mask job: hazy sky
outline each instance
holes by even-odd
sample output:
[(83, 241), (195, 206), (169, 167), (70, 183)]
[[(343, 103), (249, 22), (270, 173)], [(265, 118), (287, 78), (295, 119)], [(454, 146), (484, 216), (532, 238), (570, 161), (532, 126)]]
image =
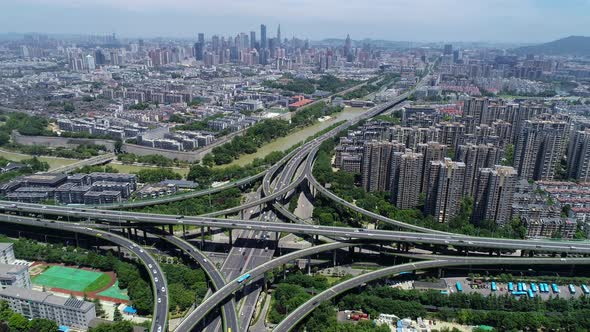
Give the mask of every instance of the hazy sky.
[(349, 33), (353, 39), (372, 38), (376, 39), (426, 41), (504, 41), (529, 42), (546, 41), (570, 35), (590, 35), (590, 0), (206, 0), (0, 0), (0, 32), (36, 32), (90, 34), (101, 34), (114, 32), (121, 36), (155, 36), (188, 37), (195, 36), (197, 32), (205, 32), (208, 38), (215, 33), (225, 35), (256, 30), (259, 37), (259, 24), (267, 24), (269, 36), (275, 36), (277, 24), (281, 24), (283, 37), (296, 37), (318, 39), (330, 37), (343, 38)]

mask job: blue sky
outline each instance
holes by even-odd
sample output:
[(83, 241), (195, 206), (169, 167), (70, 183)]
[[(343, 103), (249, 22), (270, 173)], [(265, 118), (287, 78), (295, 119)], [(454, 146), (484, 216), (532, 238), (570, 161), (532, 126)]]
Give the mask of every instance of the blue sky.
[(260, 23), (267, 24), (270, 36), (275, 34), (277, 24), (281, 24), (283, 37), (299, 36), (303, 38), (318, 39), (331, 37), (344, 38), (348, 32), (353, 39), (371, 38), (376, 39), (426, 41), (483, 41), (536, 42), (547, 41), (571, 35), (590, 35), (590, 0), (331, 0), (97, 0), (0, 0), (0, 32), (32, 32), (98, 34), (114, 32), (121, 36), (138, 37), (166, 36), (171, 37), (193, 37), (198, 32), (204, 32), (209, 36), (214, 33), (227, 35), (254, 30), (258, 32)]

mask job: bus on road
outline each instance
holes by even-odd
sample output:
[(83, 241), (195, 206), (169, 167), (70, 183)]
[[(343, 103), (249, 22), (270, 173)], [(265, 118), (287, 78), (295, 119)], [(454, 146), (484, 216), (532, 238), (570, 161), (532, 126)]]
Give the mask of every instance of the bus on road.
[(237, 283), (241, 283), (249, 278), (250, 278), (250, 274), (246, 274), (242, 276), (237, 280)]

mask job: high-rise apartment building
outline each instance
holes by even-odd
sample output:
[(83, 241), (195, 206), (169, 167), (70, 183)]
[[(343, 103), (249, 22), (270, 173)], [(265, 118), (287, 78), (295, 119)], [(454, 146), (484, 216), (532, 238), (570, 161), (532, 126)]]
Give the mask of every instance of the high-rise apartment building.
[(474, 206), (472, 218), (476, 223), (486, 221), (493, 221), (500, 225), (506, 224), (510, 219), (511, 209), (517, 178), (517, 171), (512, 167), (498, 165), (493, 168), (484, 168), (479, 170), (477, 180), (475, 185)]
[(419, 205), (420, 188), (420, 184), (422, 176), (423, 158), (422, 154), (410, 152), (394, 152), (391, 164), (391, 182), (390, 187), (392, 203), (401, 209), (409, 209), (414, 208)]
[(416, 151), (417, 153), (421, 153), (423, 156), (423, 177), (421, 183), (421, 192), (426, 192), (429, 182), (430, 170), (432, 161), (437, 161), (446, 159), (447, 150), (447, 146), (443, 144), (436, 142), (429, 142), (424, 144), (418, 144)]
[(364, 147), (361, 171), (362, 177), (362, 186), (365, 190), (370, 192), (383, 191), (388, 191), (390, 184), (391, 162), (393, 153), (397, 151), (403, 151), (406, 149), (402, 144), (382, 141), (373, 141), (365, 143)]
[(460, 145), (457, 151), (456, 160), (465, 163), (466, 167), (464, 185), (463, 191), (465, 195), (473, 196), (474, 192), (474, 183), (477, 177), (479, 169), (484, 168), (491, 168), (499, 163), (502, 155), (500, 150), (492, 144), (482, 144), (478, 145), (470, 144)]
[(590, 128), (583, 131), (577, 131), (574, 135), (569, 145), (567, 161), (568, 161), (567, 177), (585, 182), (590, 181)]
[(460, 208), (461, 200), (463, 196), (463, 183), (465, 176), (465, 164), (462, 162), (454, 162), (449, 158), (445, 158), (444, 160), (431, 162), (430, 169), (429, 183), (427, 187), (425, 206), (425, 212), (434, 216), (437, 221), (442, 222), (448, 222), (458, 214)]
[(555, 175), (557, 166), (564, 154), (565, 142), (567, 138), (567, 124), (565, 121), (553, 120), (526, 120), (516, 142), (514, 157), (514, 161), (515, 167), (520, 177), (529, 180), (552, 180)]

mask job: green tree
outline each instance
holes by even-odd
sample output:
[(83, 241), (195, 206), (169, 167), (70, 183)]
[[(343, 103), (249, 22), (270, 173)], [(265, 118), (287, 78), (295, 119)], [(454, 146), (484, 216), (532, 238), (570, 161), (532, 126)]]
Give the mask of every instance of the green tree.
[(123, 317), (119, 309), (117, 308), (114, 309), (113, 321), (118, 322), (123, 320)]
[(10, 331), (21, 332), (23, 332), (28, 331), (29, 323), (28, 319), (22, 315), (17, 313), (13, 313), (8, 320), (8, 324), (10, 327)]
[(54, 332), (58, 330), (58, 325), (56, 322), (46, 319), (39, 318), (35, 318), (30, 321), (29, 324), (28, 329), (29, 327), (29, 332)]
[(131, 322), (127, 321), (118, 321), (120, 322), (99, 324), (97, 327), (89, 329), (89, 332), (132, 332), (133, 330), (133, 326)]

